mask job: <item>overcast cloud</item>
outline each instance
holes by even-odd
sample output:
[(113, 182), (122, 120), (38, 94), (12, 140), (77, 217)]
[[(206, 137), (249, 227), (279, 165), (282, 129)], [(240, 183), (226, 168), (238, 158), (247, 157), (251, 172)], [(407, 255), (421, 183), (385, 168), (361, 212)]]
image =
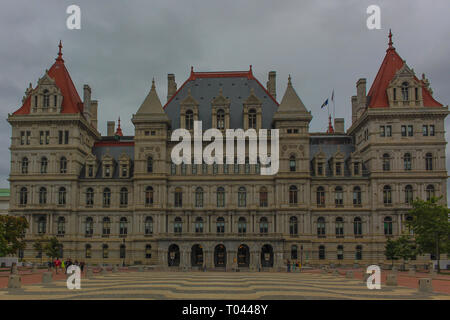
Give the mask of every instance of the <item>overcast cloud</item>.
[[(0, 119), (0, 183), (0, 187), (7, 187), (10, 162), (9, 148), (11, 128), (5, 119), (20, 106), (25, 89), (31, 81), (34, 87), (38, 78), (53, 64), (59, 39), (63, 40), (63, 52), (66, 65), (81, 96), (83, 83), (91, 85), (93, 98), (99, 100), (99, 130), (106, 134), (106, 120), (116, 120), (120, 115), (124, 135), (134, 135), (134, 128), (130, 120), (147, 94), (154, 76), (161, 101), (165, 103), (167, 92), (167, 73), (175, 73), (178, 87), (185, 81), (192, 65), (196, 71), (247, 70), (252, 63), (255, 76), (265, 85), (268, 73), (271, 69), (277, 71), (277, 94), (280, 101), (286, 87), (287, 77), (291, 74), (294, 87), (313, 116), (311, 131), (326, 131), (328, 111), (320, 109), (320, 105), (335, 89), (336, 117), (344, 117), (347, 129), (351, 121), (350, 97), (356, 93), (355, 84), (360, 77), (367, 78), (369, 88), (385, 54), (388, 29), (392, 28), (394, 45), (399, 53), (415, 71), (419, 77), (424, 72), (429, 79), (436, 99), (446, 106), (450, 100), (450, 42), (449, 0), (424, 1), (420, 0), (379, 1), (347, 0), (312, 1), (268, 0), (215, 1), (211, 0), (157, 1), (119, 0), (75, 1), (46, 1), (2, 0), (0, 6)], [(82, 13), (82, 30), (68, 30), (66, 26), (66, 7), (72, 4), (80, 5)], [(366, 7), (374, 3), (381, 7), (381, 30), (368, 30), (366, 26)], [(450, 118), (446, 122), (448, 142), (450, 138)], [(447, 149), (447, 168), (450, 164), (450, 155)]]

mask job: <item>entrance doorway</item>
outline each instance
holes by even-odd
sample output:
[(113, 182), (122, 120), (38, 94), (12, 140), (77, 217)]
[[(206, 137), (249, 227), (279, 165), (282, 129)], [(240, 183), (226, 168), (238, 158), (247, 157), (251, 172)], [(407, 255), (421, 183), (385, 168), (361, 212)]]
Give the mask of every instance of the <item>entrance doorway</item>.
[(168, 266), (171, 267), (178, 267), (180, 264), (180, 252), (179, 247), (175, 244), (173, 244), (169, 246), (168, 253)]
[(266, 244), (266, 245), (263, 246), (261, 250), (261, 263), (262, 267), (273, 267), (273, 249), (271, 245)]
[(193, 246), (191, 250), (191, 263), (192, 267), (202, 267), (203, 263), (203, 250), (201, 245), (200, 245), (197, 244)]
[(244, 244), (241, 244), (238, 249), (237, 254), (237, 261), (238, 267), (242, 267), (246, 268), (249, 267), (250, 258), (250, 254), (248, 246)]
[(225, 268), (226, 266), (226, 249), (224, 245), (220, 244), (216, 246), (214, 252), (214, 259), (215, 267)]

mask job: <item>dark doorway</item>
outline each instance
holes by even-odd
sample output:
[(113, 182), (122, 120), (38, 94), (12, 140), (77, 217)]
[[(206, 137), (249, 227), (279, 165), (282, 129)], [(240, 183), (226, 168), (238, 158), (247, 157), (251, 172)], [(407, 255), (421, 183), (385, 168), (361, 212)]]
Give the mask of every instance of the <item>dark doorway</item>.
[(215, 267), (219, 267), (223, 268), (226, 267), (226, 249), (224, 245), (220, 244), (215, 247), (214, 253), (214, 257)]
[(237, 254), (237, 259), (238, 267), (249, 267), (250, 258), (250, 254), (248, 246), (244, 244), (241, 244), (238, 249)]
[(180, 254), (179, 247), (175, 244), (173, 244), (169, 246), (168, 255), (168, 264), (169, 268), (171, 266), (178, 267), (180, 264)]
[(201, 245), (196, 244), (196, 245), (193, 246), (191, 250), (191, 263), (192, 267), (201, 267), (203, 264), (203, 250)]
[(261, 263), (262, 267), (273, 267), (273, 249), (271, 245), (266, 244), (266, 245), (263, 246), (261, 250)]

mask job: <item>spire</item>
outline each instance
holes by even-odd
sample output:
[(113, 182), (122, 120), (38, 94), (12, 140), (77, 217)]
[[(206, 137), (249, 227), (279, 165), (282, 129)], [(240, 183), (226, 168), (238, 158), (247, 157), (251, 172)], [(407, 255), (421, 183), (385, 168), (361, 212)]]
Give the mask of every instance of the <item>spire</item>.
[(142, 116), (147, 115), (155, 118), (155, 120), (161, 119), (165, 121), (169, 119), (163, 109), (162, 105), (156, 91), (155, 81), (156, 80), (152, 79), (151, 89), (147, 96), (138, 110), (135, 116)]
[(122, 137), (123, 135), (120, 123), (120, 116), (118, 119), (118, 125), (117, 129), (115, 133), (115, 136), (119, 136)]
[(388, 47), (387, 51), (391, 50), (395, 50), (394, 46), (393, 48), (392, 33), (390, 28), (389, 33), (388, 39), (389, 37)]
[(54, 60), (59, 61), (60, 61), (64, 63), (64, 61), (62, 57), (63, 53), (62, 55), (62, 51), (63, 45), (62, 47), (62, 43), (61, 39), (58, 46), (59, 48), (58, 57)]
[(291, 78), (289, 74), (287, 88), (280, 104), (277, 112), (293, 112), (293, 111), (297, 112), (306, 113), (307, 112), (306, 108), (301, 100), (298, 96), (295, 90), (292, 85)]
[(327, 132), (328, 134), (332, 134), (334, 133), (334, 129), (332, 125), (331, 119), (331, 115), (329, 115), (329, 120)]

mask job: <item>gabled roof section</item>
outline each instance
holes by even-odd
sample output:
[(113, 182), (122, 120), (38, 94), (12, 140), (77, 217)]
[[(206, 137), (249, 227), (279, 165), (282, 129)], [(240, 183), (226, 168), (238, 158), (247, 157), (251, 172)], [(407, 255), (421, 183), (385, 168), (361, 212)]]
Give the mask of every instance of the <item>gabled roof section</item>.
[[(382, 63), (370, 89), (367, 95), (368, 99), (368, 108), (384, 108), (389, 107), (387, 93), (387, 89), (390, 82), (396, 74), (403, 66), (405, 62), (398, 54), (393, 46), (391, 30), (389, 36), (389, 42), (385, 57)], [(423, 103), (425, 107), (442, 107), (443, 105), (436, 101), (428, 90), (424, 85), (422, 88)], [(415, 80), (419, 81), (418, 79), (414, 76)], [(424, 84), (422, 80), (421, 83)]]
[[(70, 114), (81, 113), (83, 112), (83, 103), (79, 96), (77, 91), (68, 71), (65, 66), (64, 61), (62, 57), (62, 44), (60, 40), (58, 56), (55, 62), (47, 73), (49, 77), (55, 81), (55, 85), (60, 89), (63, 96), (63, 99), (61, 107), (61, 113), (66, 113)], [(16, 111), (12, 114), (18, 115), (29, 114), (31, 110), (31, 93), (25, 100), (22, 106)]]

